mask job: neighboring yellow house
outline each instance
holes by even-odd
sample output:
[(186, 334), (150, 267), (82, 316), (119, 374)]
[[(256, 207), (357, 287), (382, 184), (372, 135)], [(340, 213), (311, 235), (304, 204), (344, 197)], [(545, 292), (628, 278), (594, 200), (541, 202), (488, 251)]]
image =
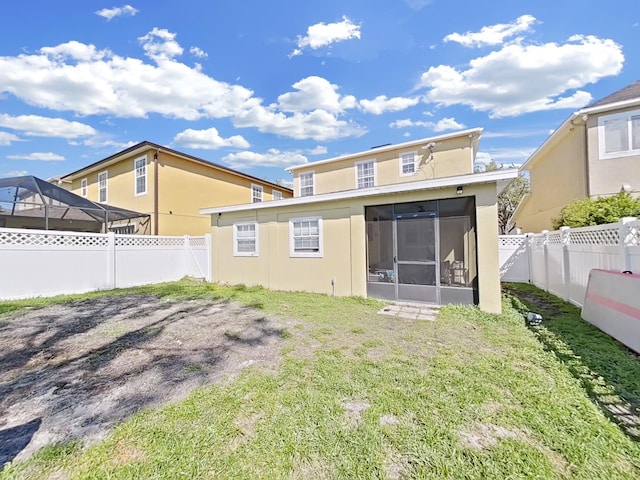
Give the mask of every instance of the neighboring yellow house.
[(552, 229), (553, 219), (558, 216), (562, 207), (578, 199), (611, 195), (626, 190), (636, 195), (640, 194), (640, 80), (574, 113), (558, 127), (521, 167), (521, 171), (528, 171), (530, 182), (530, 193), (526, 195), (514, 213), (512, 220), (523, 232), (538, 232)]
[(123, 208), (151, 215), (145, 222), (133, 220), (112, 223), (110, 229), (117, 233), (165, 235), (201, 235), (210, 231), (210, 218), (198, 212), (202, 205), (228, 205), (275, 200), (292, 197), (292, 191), (288, 188), (146, 141), (120, 152), (60, 178), (59, 183), (72, 192), (93, 201)]
[(212, 215), (213, 279), (237, 284), (259, 285), (278, 290), (300, 290), (344, 296), (355, 295), (410, 302), (478, 304), (484, 311), (499, 312), (501, 308), (497, 231), (497, 190), (517, 175), (516, 169), (473, 174), (473, 161), (482, 129), (474, 129), (365, 151), (292, 168), (295, 197), (278, 202), (205, 208), (200, 213)]

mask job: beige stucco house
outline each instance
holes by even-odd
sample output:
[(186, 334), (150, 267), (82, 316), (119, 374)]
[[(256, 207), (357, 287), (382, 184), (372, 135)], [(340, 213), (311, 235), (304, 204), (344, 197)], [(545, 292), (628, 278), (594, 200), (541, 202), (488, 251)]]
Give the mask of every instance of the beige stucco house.
[(574, 113), (558, 127), (522, 166), (521, 170), (528, 172), (530, 179), (530, 193), (526, 195), (511, 218), (522, 231), (533, 232), (552, 229), (552, 219), (558, 216), (562, 207), (572, 201), (589, 197), (607, 196), (626, 190), (636, 195), (640, 194), (640, 80)]
[(452, 303), (478, 304), (484, 311), (499, 312), (501, 307), (497, 239), (497, 190), (504, 184), (518, 175), (516, 169), (473, 174), (473, 163), (482, 129), (473, 129), (395, 145), (390, 145), (290, 168), (294, 183), (294, 198), (273, 202), (204, 208), (201, 213), (211, 215), (214, 280), (236, 284), (261, 285), (271, 289), (308, 291), (343, 296), (356, 295), (392, 300), (441, 304)]
[(201, 235), (210, 231), (210, 218), (198, 212), (202, 205), (228, 205), (276, 200), (293, 197), (291, 189), (210, 162), (148, 141), (144, 141), (129, 148), (64, 176), (60, 177), (59, 184), (74, 193), (93, 201), (139, 212), (150, 215), (145, 221), (131, 220), (110, 223), (110, 229), (117, 233), (167, 235)]

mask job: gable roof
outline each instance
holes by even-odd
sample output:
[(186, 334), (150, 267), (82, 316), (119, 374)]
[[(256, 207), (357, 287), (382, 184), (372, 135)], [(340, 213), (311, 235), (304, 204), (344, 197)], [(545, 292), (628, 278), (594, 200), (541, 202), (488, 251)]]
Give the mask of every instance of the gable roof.
[(281, 190), (293, 192), (290, 188), (223, 166), (182, 152), (147, 141), (143, 141), (124, 150), (77, 170), (60, 177), (62, 181), (69, 181), (97, 170), (102, 169), (121, 160), (123, 157), (132, 156), (148, 149), (154, 149), (159, 152), (165, 152), (178, 157), (222, 171), (245, 178), (254, 182), (259, 182)]
[(635, 99), (640, 99), (640, 81), (636, 81), (636, 82), (625, 87), (601, 99), (594, 102), (586, 107), (586, 109), (607, 105), (614, 104), (625, 101)]

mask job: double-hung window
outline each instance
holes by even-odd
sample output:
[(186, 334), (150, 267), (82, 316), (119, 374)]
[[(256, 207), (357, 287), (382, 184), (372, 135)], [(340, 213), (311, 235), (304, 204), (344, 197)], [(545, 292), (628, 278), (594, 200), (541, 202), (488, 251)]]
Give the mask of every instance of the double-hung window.
[(87, 197), (88, 191), (88, 182), (87, 178), (82, 178), (84, 179), (81, 179), (80, 187), (81, 191), (81, 196), (83, 197)]
[(356, 188), (360, 189), (367, 188), (375, 186), (375, 160), (368, 160), (366, 161), (356, 163)]
[(98, 202), (102, 203), (106, 203), (108, 200), (108, 183), (107, 185), (108, 177), (108, 173), (109, 172), (105, 171), (98, 174)]
[(640, 155), (640, 110), (619, 113), (598, 118), (598, 125), (599, 151), (601, 159), (612, 158), (634, 155)]
[(146, 157), (141, 157), (134, 160), (134, 193), (136, 196), (146, 194), (147, 192), (147, 161)]
[(404, 176), (413, 175), (416, 171), (416, 152), (406, 152), (400, 154), (400, 176)]
[(258, 203), (263, 201), (263, 187), (259, 185), (252, 184), (251, 189), (252, 187), (252, 203)]
[(289, 220), (290, 246), (290, 257), (323, 257), (322, 224), (322, 217), (306, 217), (304, 218), (293, 218)]
[(314, 194), (314, 172), (306, 172), (300, 174), (299, 178), (300, 190), (300, 196), (310, 196)]
[(277, 190), (273, 190), (272, 192), (272, 196), (273, 200), (281, 200), (283, 197), (281, 192)]
[(258, 230), (256, 222), (244, 222), (242, 223), (235, 223), (233, 226), (234, 256), (258, 256)]

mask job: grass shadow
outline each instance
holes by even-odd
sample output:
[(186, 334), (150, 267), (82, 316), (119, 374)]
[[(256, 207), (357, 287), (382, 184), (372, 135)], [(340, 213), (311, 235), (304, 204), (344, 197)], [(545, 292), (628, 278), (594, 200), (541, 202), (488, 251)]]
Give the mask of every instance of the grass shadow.
[(593, 402), (629, 436), (636, 441), (640, 440), (640, 357), (616, 340), (581, 318), (581, 310), (571, 304), (528, 284), (503, 284), (503, 290), (510, 299), (513, 306), (525, 316), (529, 311), (542, 314), (543, 320), (541, 324), (529, 326), (544, 348), (555, 355), (581, 384)]

